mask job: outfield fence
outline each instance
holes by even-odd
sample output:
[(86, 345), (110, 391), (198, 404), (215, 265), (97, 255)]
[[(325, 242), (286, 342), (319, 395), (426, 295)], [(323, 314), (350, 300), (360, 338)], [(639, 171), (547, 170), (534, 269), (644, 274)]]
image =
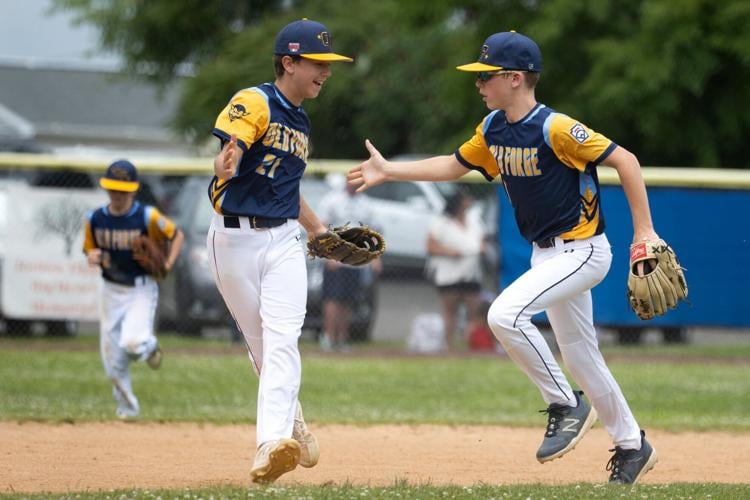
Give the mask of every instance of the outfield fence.
[[(0, 281), (0, 333), (9, 336), (65, 336), (97, 332), (99, 271), (88, 267), (81, 249), (85, 213), (108, 202), (106, 194), (97, 184), (111, 159), (0, 153)], [(656, 326), (663, 330), (665, 341), (685, 341), (684, 329), (694, 325), (747, 327), (747, 320), (734, 320), (734, 315), (750, 307), (750, 300), (740, 287), (737, 277), (750, 281), (750, 217), (750, 172), (740, 170), (643, 168), (653, 199), (656, 221), (668, 221), (662, 229), (687, 262), (691, 295), (701, 298)], [(357, 280), (350, 334), (352, 340), (404, 340), (422, 328), (425, 338), (439, 336), (443, 306), (427, 272), (426, 234), (432, 220), (441, 213), (456, 184), (405, 183), (396, 189), (373, 190), (369, 195), (389, 246), (381, 265), (361, 270), (353, 279)], [(186, 233), (186, 245), (172, 273), (161, 283), (157, 325), (160, 332), (236, 337), (235, 329), (208, 271), (204, 238), (211, 209), (205, 194), (212, 171), (211, 158), (143, 158), (132, 158), (142, 177), (137, 200), (155, 206), (175, 220)], [(481, 286), (483, 307), (527, 265), (530, 248), (519, 237), (502, 185), (486, 182), (474, 171), (461, 180), (476, 200), (473, 212), (485, 229), (487, 245), (481, 259), (484, 278)], [(311, 160), (302, 183), (302, 193), (314, 208), (328, 191), (341, 188), (342, 175), (358, 162), (341, 160)], [(325, 266), (319, 259), (308, 261), (308, 311), (304, 334), (317, 339), (325, 326), (322, 292)], [(605, 296), (596, 299), (605, 306), (603, 326), (616, 328), (622, 342), (640, 340), (641, 328), (632, 321), (619, 321), (628, 313), (625, 301), (604, 283)], [(600, 169), (608, 227), (630, 226), (614, 170)], [(727, 276), (713, 269), (707, 284), (702, 276), (712, 262), (702, 244), (709, 242), (717, 259), (737, 264), (724, 267)], [(466, 310), (459, 307), (457, 315), (458, 343), (468, 343)], [(710, 310), (723, 312), (715, 321), (705, 321), (703, 313)], [(609, 279), (625, 281), (614, 264)], [(623, 244), (619, 229), (609, 237), (618, 245)], [(712, 292), (712, 285), (722, 288), (722, 294)], [(721, 301), (721, 307), (711, 306), (710, 300)]]

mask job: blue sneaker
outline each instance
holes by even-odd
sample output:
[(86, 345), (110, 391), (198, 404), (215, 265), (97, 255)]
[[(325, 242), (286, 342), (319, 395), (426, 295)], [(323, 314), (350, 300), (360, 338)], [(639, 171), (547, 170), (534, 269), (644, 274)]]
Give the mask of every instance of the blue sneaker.
[(658, 461), (657, 453), (645, 438), (645, 432), (641, 430), (641, 446), (640, 450), (624, 449), (617, 447), (608, 451), (615, 452), (607, 464), (606, 470), (611, 472), (609, 479), (610, 484), (636, 484), (640, 478), (653, 468)]
[(561, 457), (573, 449), (587, 432), (594, 424), (597, 418), (597, 414), (594, 408), (583, 399), (583, 391), (574, 391), (578, 404), (576, 408), (553, 403), (545, 410), (540, 411), (548, 414), (548, 424), (544, 438), (537, 452), (536, 457), (541, 464)]

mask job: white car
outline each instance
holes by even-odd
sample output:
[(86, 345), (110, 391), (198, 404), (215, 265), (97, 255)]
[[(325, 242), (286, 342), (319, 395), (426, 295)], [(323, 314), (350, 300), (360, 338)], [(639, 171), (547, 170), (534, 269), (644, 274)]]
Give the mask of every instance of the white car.
[[(409, 181), (384, 183), (368, 189), (363, 195), (369, 198), (376, 221), (351, 221), (352, 225), (360, 222), (372, 225), (382, 232), (386, 240), (386, 251), (382, 258), (386, 268), (404, 270), (408, 269), (422, 271), (427, 258), (427, 235), (433, 220), (443, 212), (448, 197), (458, 189), (457, 184)], [(488, 200), (477, 200), (467, 216), (478, 221), (487, 234), (494, 234), (497, 229), (496, 203), (492, 203)], [(339, 189), (344, 181), (342, 177), (331, 173), (326, 180), (331, 189)]]

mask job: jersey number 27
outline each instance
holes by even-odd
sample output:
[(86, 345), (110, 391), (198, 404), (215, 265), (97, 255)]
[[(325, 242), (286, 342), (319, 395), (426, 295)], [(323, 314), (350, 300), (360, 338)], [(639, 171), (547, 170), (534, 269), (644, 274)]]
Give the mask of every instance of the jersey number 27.
[(266, 154), (261, 163), (256, 169), (256, 172), (260, 174), (268, 177), (273, 179), (276, 168), (280, 165), (282, 159), (272, 154)]

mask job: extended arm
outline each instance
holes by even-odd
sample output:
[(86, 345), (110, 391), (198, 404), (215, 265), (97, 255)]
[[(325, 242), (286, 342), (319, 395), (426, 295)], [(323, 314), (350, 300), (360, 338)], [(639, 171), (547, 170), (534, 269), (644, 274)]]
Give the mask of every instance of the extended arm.
[(436, 156), (422, 160), (402, 162), (394, 162), (385, 160), (378, 150), (367, 139), (365, 143), (371, 158), (349, 171), (347, 178), (350, 183), (359, 187), (356, 191), (360, 192), (387, 181), (449, 181), (457, 179), (469, 172), (453, 155)]
[(636, 156), (627, 150), (618, 146), (601, 164), (614, 168), (617, 172), (630, 207), (634, 233), (633, 241), (635, 242), (658, 238), (653, 226), (645, 184), (641, 172), (640, 165)]

